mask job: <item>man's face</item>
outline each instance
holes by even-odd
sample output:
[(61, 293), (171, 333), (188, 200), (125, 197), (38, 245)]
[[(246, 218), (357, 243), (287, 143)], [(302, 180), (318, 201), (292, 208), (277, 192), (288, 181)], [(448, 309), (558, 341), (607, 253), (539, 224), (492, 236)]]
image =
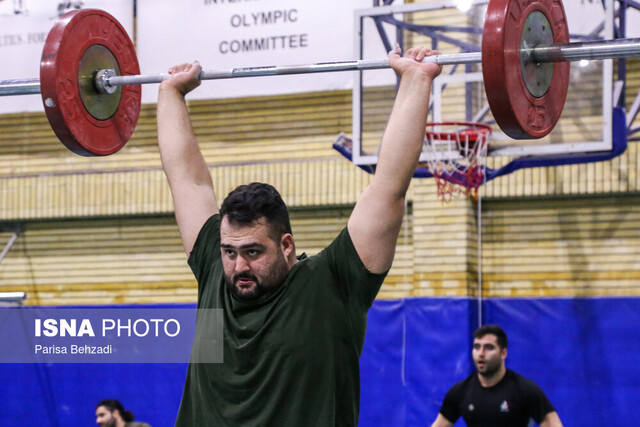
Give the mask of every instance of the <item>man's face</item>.
[(230, 224), (225, 216), (220, 225), (221, 248), (225, 282), (232, 295), (243, 301), (257, 301), (265, 299), (274, 292), (284, 281), (289, 271), (289, 266), (286, 260), (292, 248), (292, 238), (290, 234), (285, 234), (279, 243), (275, 241), (268, 235), (269, 227), (264, 217), (248, 225)]
[(110, 412), (107, 408), (103, 406), (99, 406), (96, 410), (96, 424), (102, 427), (113, 427), (116, 425), (116, 421), (114, 417), (112, 412)]
[(477, 370), (480, 375), (487, 377), (491, 377), (499, 371), (504, 364), (507, 353), (507, 348), (501, 350), (497, 342), (497, 337), (492, 334), (487, 334), (480, 338), (475, 338), (473, 345), (472, 356)]

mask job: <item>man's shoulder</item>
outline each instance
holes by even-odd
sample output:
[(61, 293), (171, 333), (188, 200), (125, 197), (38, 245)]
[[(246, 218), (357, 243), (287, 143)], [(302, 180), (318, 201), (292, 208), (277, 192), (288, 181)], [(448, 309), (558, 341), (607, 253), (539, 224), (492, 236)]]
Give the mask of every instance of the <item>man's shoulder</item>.
[(507, 369), (505, 375), (510, 379), (514, 381), (516, 381), (524, 383), (532, 383), (536, 384), (531, 379), (510, 369)]
[(209, 259), (210, 255), (217, 256), (219, 252), (220, 236), (220, 216), (217, 212), (207, 219), (198, 232), (194, 245), (188, 259), (189, 263), (194, 262), (199, 258)]
[(140, 422), (133, 421), (125, 423), (125, 427), (151, 427), (150, 425), (144, 422)]
[(347, 229), (345, 226), (333, 239), (329, 244), (325, 246), (322, 250), (315, 254), (309, 256), (305, 256), (299, 259), (299, 261), (305, 260), (311, 264), (317, 263), (332, 257), (336, 251), (342, 249), (346, 246), (347, 247), (354, 247)]
[(534, 381), (529, 378), (522, 375), (512, 370), (508, 369), (506, 375), (510, 381), (516, 384), (519, 389), (524, 390), (539, 390), (540, 388)]

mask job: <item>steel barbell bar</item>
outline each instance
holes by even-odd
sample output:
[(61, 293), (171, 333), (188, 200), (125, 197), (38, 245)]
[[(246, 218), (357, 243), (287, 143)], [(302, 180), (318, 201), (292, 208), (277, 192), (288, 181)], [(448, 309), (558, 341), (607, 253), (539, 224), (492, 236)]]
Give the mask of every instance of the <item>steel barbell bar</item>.
[[(600, 41), (578, 42), (545, 46), (541, 45), (521, 50), (521, 55), (533, 63), (570, 62), (584, 60), (597, 60), (636, 57), (640, 56), (640, 38), (631, 38)], [(245, 67), (216, 70), (202, 70), (199, 80), (210, 80), (249, 77), (302, 74), (366, 70), (386, 69), (391, 67), (388, 59), (372, 59), (293, 65)], [(117, 86), (160, 83), (170, 76), (166, 74), (148, 75), (129, 75), (123, 76), (112, 74), (113, 70), (101, 70), (95, 76), (96, 89), (108, 93)], [(40, 93), (40, 79), (34, 78), (17, 80), (0, 80), (0, 96), (8, 96), (34, 94)], [(442, 65), (455, 65), (482, 63), (482, 52), (470, 52), (472, 53), (444, 54), (427, 57), (421, 62), (426, 63), (436, 63)]]
[[(217, 70), (203, 70), (199, 76), (199, 80), (208, 80), (263, 76), (302, 74), (360, 70), (370, 70), (390, 68), (389, 59), (376, 59), (374, 60), (360, 60), (293, 65), (248, 67)], [(97, 71), (95, 79), (96, 89), (105, 93), (111, 93), (111, 89), (118, 86), (160, 83), (170, 76), (166, 74), (148, 75), (128, 75), (124, 76), (116, 75), (114, 70), (105, 69)], [(0, 81), (0, 96), (35, 94), (40, 93), (40, 79), (10, 80)], [(481, 52), (452, 54), (439, 55), (425, 58), (424, 62), (435, 62), (443, 65), (450, 64), (469, 64), (481, 62)]]
[[(640, 38), (633, 39), (620, 39), (605, 41), (594, 41), (542, 46), (521, 50), (521, 55), (528, 57), (530, 62), (541, 63), (572, 61), (613, 59), (640, 56)], [(337, 62), (318, 63), (303, 65), (277, 66), (265, 66), (227, 69), (228, 70), (203, 70), (199, 76), (199, 80), (209, 80), (248, 77), (332, 72), (337, 71), (370, 70), (391, 68), (388, 58), (375, 60), (360, 60)], [(96, 82), (97, 86), (102, 86), (106, 88), (124, 85), (160, 83), (170, 76), (166, 74), (157, 75), (119, 76), (103, 77), (101, 82)], [(482, 52), (477, 52), (454, 54), (443, 54), (426, 57), (422, 62), (443, 65), (455, 65), (474, 64), (482, 62)]]

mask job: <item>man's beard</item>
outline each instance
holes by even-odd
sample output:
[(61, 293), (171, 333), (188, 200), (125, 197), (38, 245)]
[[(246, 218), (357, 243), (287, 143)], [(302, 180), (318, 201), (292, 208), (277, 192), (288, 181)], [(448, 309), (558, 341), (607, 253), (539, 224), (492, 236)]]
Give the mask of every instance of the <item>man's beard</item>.
[[(261, 281), (256, 276), (249, 272), (245, 272), (234, 275), (232, 279), (224, 273), (225, 284), (230, 293), (236, 298), (242, 301), (256, 301), (266, 298), (275, 292), (285, 280), (289, 270), (288, 265), (282, 254), (279, 254), (278, 258), (266, 276)], [(240, 289), (235, 283), (241, 279), (254, 281), (255, 285), (250, 291)]]
[(105, 423), (102, 423), (101, 426), (104, 427), (115, 427), (116, 423), (114, 418), (111, 419)]
[(486, 361), (485, 362), (485, 363), (484, 371), (477, 370), (479, 374), (486, 378), (489, 378), (493, 376), (500, 371), (501, 365), (501, 363), (493, 363)]

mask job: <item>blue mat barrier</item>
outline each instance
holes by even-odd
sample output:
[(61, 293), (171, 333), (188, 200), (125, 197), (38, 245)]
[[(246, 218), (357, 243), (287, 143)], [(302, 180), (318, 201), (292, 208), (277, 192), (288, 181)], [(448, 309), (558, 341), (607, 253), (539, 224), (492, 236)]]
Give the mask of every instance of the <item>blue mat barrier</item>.
[[(557, 409), (565, 426), (637, 426), (637, 409), (640, 403), (640, 298), (602, 298), (491, 299), (483, 301), (483, 323), (499, 323), (509, 335), (507, 366), (538, 382)], [(451, 385), (467, 376), (473, 369), (470, 355), (471, 335), (477, 324), (477, 303), (467, 298), (410, 298), (399, 300), (378, 300), (370, 311), (366, 343), (361, 362), (362, 388), (360, 426), (426, 426), (434, 420), (445, 393)], [(150, 423), (153, 427), (172, 426), (180, 401), (187, 364), (2, 364), (0, 371), (0, 426), (95, 426), (94, 406), (104, 398), (117, 398), (136, 414), (136, 419)]]

